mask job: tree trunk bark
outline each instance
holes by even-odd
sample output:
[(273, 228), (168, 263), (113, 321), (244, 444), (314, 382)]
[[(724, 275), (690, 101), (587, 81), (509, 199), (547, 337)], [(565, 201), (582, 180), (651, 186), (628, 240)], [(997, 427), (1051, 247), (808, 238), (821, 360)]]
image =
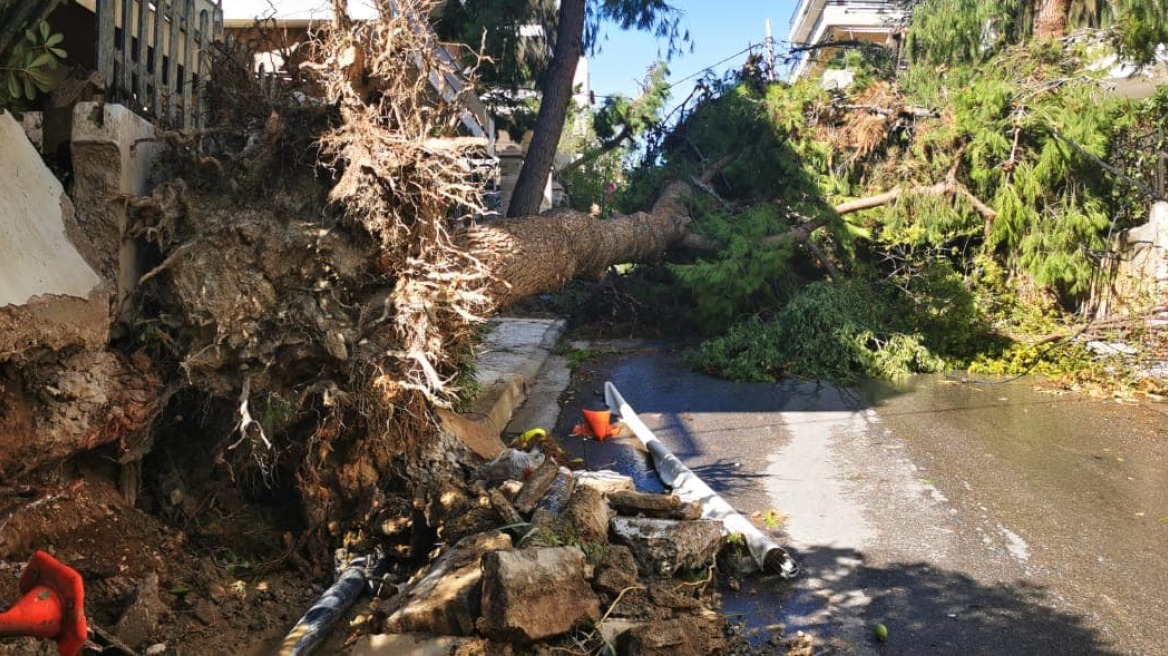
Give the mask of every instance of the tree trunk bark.
[(686, 183), (675, 183), (666, 188), (649, 213), (640, 212), (605, 220), (595, 218), (578, 211), (563, 209), (540, 215), (526, 216), (475, 225), (460, 231), (455, 237), (456, 243), (490, 266), (498, 281), (492, 290), (493, 299), (500, 308), (527, 296), (559, 290), (571, 278), (599, 279), (610, 266), (623, 263), (650, 262), (662, 257), (667, 249), (679, 243), (687, 236), (690, 217), (683, 198), (691, 191)]
[(559, 12), (555, 49), (542, 88), (542, 97), (534, 133), (508, 207), (508, 217), (520, 217), (539, 213), (543, 192), (563, 129), (572, 95), (572, 85), (577, 64), (583, 52), (582, 45), (586, 0), (562, 0)]
[(1035, 36), (1040, 40), (1058, 39), (1065, 36), (1067, 19), (1069, 8), (1069, 0), (1037, 0), (1037, 7), (1035, 23)]

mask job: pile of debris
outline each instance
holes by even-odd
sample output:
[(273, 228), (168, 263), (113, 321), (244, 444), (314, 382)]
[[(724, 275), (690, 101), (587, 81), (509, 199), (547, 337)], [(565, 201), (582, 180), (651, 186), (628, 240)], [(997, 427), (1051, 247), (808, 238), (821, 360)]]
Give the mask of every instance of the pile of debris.
[(429, 565), (357, 614), (360, 635), (351, 653), (359, 655), (418, 653), (465, 654), (534, 653), (697, 654), (745, 653), (748, 649), (729, 634), (714, 588), (714, 564), (723, 544), (722, 522), (700, 519), (701, 507), (673, 496), (637, 492), (631, 479), (613, 472), (572, 472), (546, 457), (523, 481), (494, 481), (517, 452), (509, 451), (479, 471), (481, 480), (434, 489), (415, 503), (430, 526), (439, 526), (440, 554)]

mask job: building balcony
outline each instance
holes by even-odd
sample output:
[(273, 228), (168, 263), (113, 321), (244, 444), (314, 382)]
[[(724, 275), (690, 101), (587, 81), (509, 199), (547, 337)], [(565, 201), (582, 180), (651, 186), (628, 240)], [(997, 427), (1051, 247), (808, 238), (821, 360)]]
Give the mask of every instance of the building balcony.
[[(892, 0), (801, 0), (792, 17), (788, 40), (795, 46), (809, 46), (835, 41), (861, 41), (884, 44), (891, 35), (899, 31), (905, 12)], [(825, 59), (825, 52), (812, 57), (804, 56), (793, 73), (794, 79), (808, 74), (815, 68), (814, 63)]]

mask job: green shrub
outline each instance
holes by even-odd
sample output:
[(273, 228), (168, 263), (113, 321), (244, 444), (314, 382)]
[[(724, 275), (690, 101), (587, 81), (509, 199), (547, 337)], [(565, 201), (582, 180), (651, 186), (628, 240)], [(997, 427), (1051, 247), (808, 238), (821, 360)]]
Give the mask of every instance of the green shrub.
[(862, 377), (881, 378), (899, 378), (915, 372), (934, 372), (944, 368), (945, 360), (926, 347), (922, 335), (898, 331), (901, 323), (889, 311), (902, 306), (893, 299), (883, 298), (864, 282), (850, 281), (842, 283), (817, 282), (807, 286), (777, 313), (768, 319), (753, 317), (732, 327), (725, 335), (703, 343), (692, 357), (692, 362), (707, 372), (733, 379), (757, 381), (773, 381), (785, 376), (826, 379), (849, 385)]

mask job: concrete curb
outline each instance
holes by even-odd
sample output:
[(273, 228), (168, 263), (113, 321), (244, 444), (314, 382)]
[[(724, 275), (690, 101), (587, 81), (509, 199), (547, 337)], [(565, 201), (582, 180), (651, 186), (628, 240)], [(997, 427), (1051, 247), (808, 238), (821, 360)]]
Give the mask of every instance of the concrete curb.
[(469, 412), (459, 415), (449, 411), (440, 411), (439, 416), (445, 429), (457, 436), (481, 457), (492, 459), (505, 447), (500, 436), (519, 406), (523, 404), (564, 330), (566, 322), (562, 319), (499, 317), (489, 321), (490, 332), (479, 349), (476, 378), (482, 389)]

